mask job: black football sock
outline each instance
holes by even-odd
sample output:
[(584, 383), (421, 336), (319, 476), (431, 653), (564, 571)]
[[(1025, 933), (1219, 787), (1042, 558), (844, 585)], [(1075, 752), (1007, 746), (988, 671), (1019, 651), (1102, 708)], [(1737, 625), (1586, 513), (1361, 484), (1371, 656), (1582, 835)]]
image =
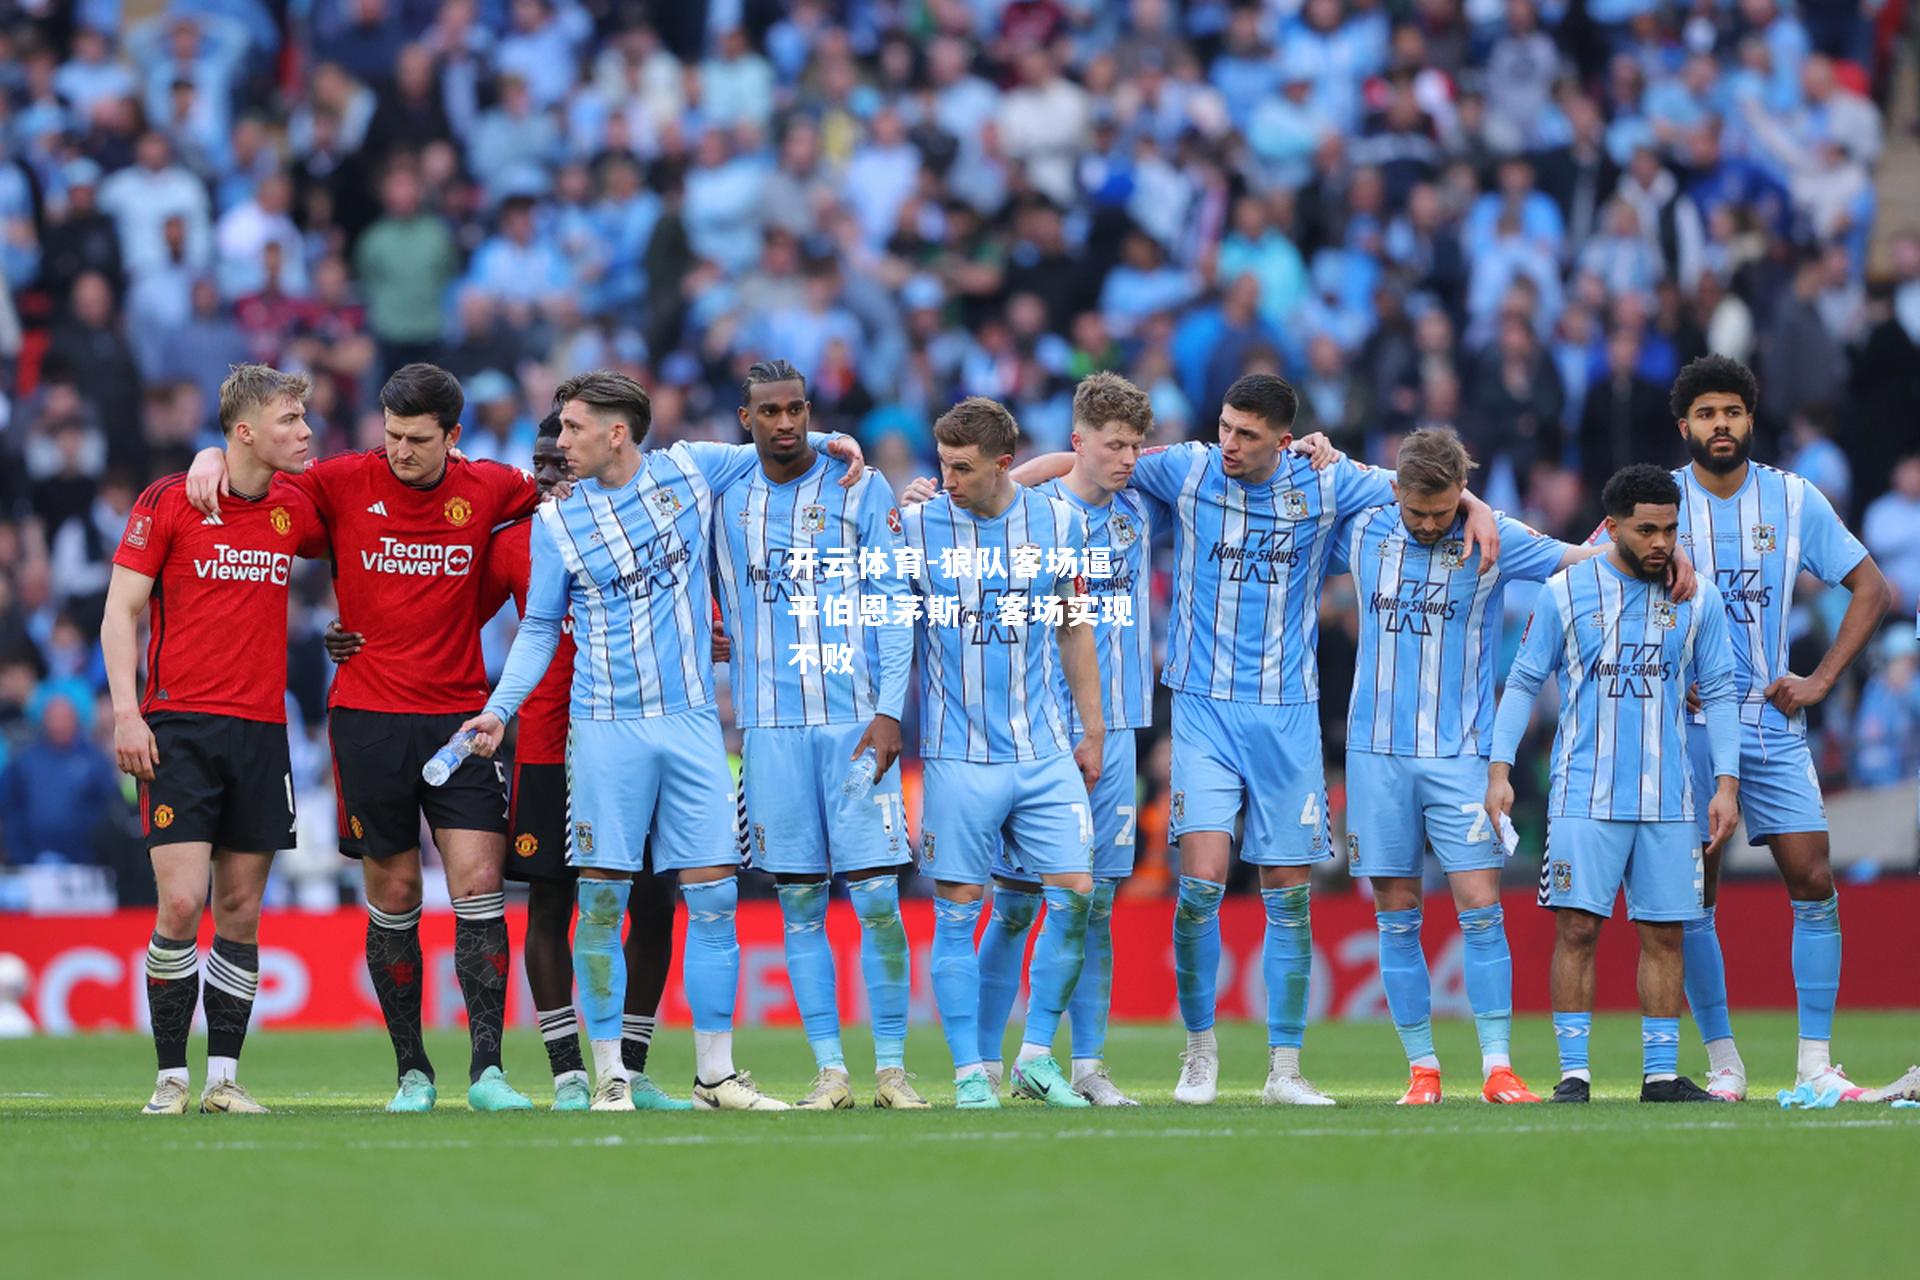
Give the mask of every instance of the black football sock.
[(370, 906), (366, 940), (367, 965), (395, 1053), (398, 1077), (416, 1069), (433, 1081), (434, 1073), (425, 1050), (422, 1031), (422, 962), (418, 926), (422, 908), (417, 906), (406, 913), (390, 914)]
[(496, 892), (455, 899), (452, 904), (456, 916), (455, 937), (455, 966), (468, 1018), (471, 1047), (470, 1081), (476, 1081), (488, 1067), (500, 1067), (505, 1005), (511, 951), (504, 914), (504, 892)]
[(187, 1046), (194, 1010), (199, 1000), (199, 973), (196, 942), (192, 939), (170, 939), (156, 931), (151, 937), (145, 964), (151, 1027), (156, 1050), (157, 1066), (160, 1071), (185, 1071), (187, 1064)]

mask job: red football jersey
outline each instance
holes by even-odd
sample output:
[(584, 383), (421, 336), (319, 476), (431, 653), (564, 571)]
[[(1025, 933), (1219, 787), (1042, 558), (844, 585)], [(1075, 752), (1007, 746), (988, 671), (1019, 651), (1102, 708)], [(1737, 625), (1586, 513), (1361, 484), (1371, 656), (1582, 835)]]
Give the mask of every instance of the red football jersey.
[[(569, 722), (571, 687), (576, 654), (571, 615), (562, 620), (560, 640), (547, 671), (517, 712), (519, 725), (515, 757), (517, 764), (565, 764)], [(530, 571), (530, 520), (520, 520), (497, 531), (489, 548), (482, 591), (482, 614), (489, 619), (511, 596), (517, 609), (523, 617)]]
[(383, 450), (342, 454), (317, 462), (292, 481), (310, 496), (329, 530), (341, 626), (365, 636), (365, 646), (336, 672), (329, 706), (396, 713), (427, 714), (471, 713), (483, 705), (489, 692), (479, 631), (491, 614), (481, 608), (481, 572), (495, 526), (530, 515), (539, 503), (535, 481), (526, 471), (487, 461), (450, 461), (440, 481), (428, 488), (414, 488), (394, 477)]
[(327, 551), (326, 531), (311, 501), (284, 475), (276, 476), (265, 497), (254, 501), (235, 495), (222, 499), (222, 523), (213, 524), (187, 504), (183, 473), (157, 480), (136, 500), (113, 562), (155, 580), (151, 596), (146, 690), (141, 703), (142, 714), (169, 711), (222, 715), (270, 723), (286, 723), (288, 587), (294, 557), (323, 557)]

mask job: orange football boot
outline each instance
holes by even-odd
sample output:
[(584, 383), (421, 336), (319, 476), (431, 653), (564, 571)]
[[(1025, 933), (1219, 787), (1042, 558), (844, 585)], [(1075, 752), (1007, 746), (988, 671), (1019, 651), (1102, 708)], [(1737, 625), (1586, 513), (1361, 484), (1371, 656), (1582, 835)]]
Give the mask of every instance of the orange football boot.
[(1398, 1101), (1398, 1105), (1418, 1105), (1437, 1104), (1442, 1102), (1441, 1074), (1439, 1069), (1415, 1066), (1411, 1068), (1410, 1082), (1407, 1091)]
[(1537, 1103), (1542, 1100), (1531, 1091), (1510, 1067), (1498, 1067), (1488, 1077), (1483, 1087), (1482, 1097), (1485, 1102), (1497, 1104), (1514, 1104)]

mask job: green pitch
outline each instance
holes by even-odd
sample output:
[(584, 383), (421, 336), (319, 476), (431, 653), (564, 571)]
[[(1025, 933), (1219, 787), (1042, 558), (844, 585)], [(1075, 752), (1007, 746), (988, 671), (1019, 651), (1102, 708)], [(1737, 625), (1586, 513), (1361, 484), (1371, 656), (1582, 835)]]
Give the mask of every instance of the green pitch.
[[(908, 1115), (861, 1110), (831, 1115), (473, 1115), (464, 1106), (464, 1037), (432, 1037), (444, 1093), (434, 1116), (380, 1115), (391, 1081), (391, 1055), (381, 1034), (256, 1034), (243, 1075), (273, 1117), (138, 1117), (152, 1079), (149, 1042), (130, 1036), (0, 1043), (0, 1257), (9, 1276), (544, 1276), (550, 1274), (851, 1277), (1140, 1276), (1226, 1280), (1265, 1275), (1885, 1275), (1906, 1251), (1911, 1178), (1920, 1156), (1920, 1113), (1861, 1106), (1820, 1113), (1782, 1113), (1771, 1099), (1792, 1066), (1791, 1016), (1738, 1016), (1756, 1099), (1743, 1106), (1647, 1108), (1637, 1105), (1638, 1021), (1602, 1017), (1593, 1034), (1598, 1101), (1585, 1109), (1480, 1105), (1471, 1025), (1443, 1024), (1438, 1046), (1458, 1088), (1444, 1107), (1415, 1111), (1390, 1107), (1405, 1077), (1390, 1027), (1333, 1023), (1309, 1031), (1307, 1073), (1347, 1105), (1335, 1111), (1259, 1107), (1266, 1055), (1260, 1027), (1222, 1026), (1223, 1102), (1202, 1110), (1170, 1103), (1181, 1033), (1170, 1025), (1116, 1027), (1108, 1054), (1115, 1078), (1148, 1105), (1136, 1111), (955, 1113), (938, 1032), (916, 1028), (908, 1060), (939, 1111)], [(1884, 1084), (1920, 1056), (1920, 1015), (1842, 1015), (1836, 1040), (1857, 1081)], [(787, 1031), (743, 1033), (735, 1056), (778, 1096), (797, 1098), (812, 1074), (802, 1037)], [(1555, 1077), (1549, 1024), (1529, 1018), (1516, 1027), (1516, 1065), (1542, 1094)], [(509, 1074), (544, 1107), (552, 1092), (536, 1037), (524, 1030), (509, 1035)], [(692, 1069), (689, 1035), (676, 1027), (653, 1052), (656, 1079), (684, 1091)], [(863, 1029), (847, 1035), (860, 1085)], [(1688, 1043), (1682, 1067), (1699, 1073), (1702, 1053)]]

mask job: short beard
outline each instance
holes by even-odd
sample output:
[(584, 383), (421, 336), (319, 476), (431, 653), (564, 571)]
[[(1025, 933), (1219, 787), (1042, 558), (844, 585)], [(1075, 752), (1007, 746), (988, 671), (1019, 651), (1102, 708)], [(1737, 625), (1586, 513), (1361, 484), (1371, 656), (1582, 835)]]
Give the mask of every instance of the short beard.
[(1745, 465), (1750, 456), (1752, 439), (1750, 435), (1744, 439), (1734, 436), (1729, 437), (1734, 445), (1734, 452), (1727, 458), (1716, 457), (1711, 451), (1712, 436), (1704, 443), (1689, 433), (1687, 441), (1690, 454), (1694, 461), (1706, 470), (1717, 475), (1727, 475)]
[(1621, 557), (1636, 578), (1646, 582), (1660, 582), (1665, 580), (1670, 559), (1656, 571), (1650, 573), (1647, 566), (1625, 543), (1617, 543)]

